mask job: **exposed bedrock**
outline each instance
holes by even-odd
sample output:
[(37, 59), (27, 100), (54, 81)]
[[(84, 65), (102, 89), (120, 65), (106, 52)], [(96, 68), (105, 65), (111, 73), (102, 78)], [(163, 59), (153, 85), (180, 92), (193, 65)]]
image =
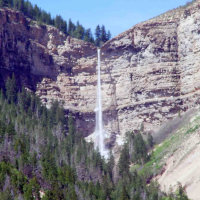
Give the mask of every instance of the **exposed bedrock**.
[[(145, 130), (151, 132), (155, 130), (168, 120), (177, 116), (181, 113), (199, 104), (200, 89), (200, 2), (199, 0), (187, 7), (174, 10), (155, 18), (137, 25), (109, 41), (102, 48), (102, 88), (104, 119), (104, 124), (111, 137), (111, 142), (107, 145), (120, 144), (123, 137), (126, 132), (132, 130), (138, 130), (143, 126)], [(31, 86), (46, 104), (49, 105), (51, 101), (56, 100), (63, 101), (66, 109), (72, 111), (77, 117), (77, 125), (86, 137), (94, 131), (95, 121), (95, 116), (94, 111), (96, 99), (96, 85), (97, 79), (96, 72), (97, 58), (96, 47), (88, 43), (66, 36), (55, 28), (48, 26), (40, 26), (26, 18), (21, 13), (8, 9), (0, 10), (0, 68), (9, 72), (24, 73), (24, 81), (26, 76), (32, 77), (32, 83), (25, 81), (27, 85)], [(4, 80), (4, 74), (1, 72), (0, 81)]]

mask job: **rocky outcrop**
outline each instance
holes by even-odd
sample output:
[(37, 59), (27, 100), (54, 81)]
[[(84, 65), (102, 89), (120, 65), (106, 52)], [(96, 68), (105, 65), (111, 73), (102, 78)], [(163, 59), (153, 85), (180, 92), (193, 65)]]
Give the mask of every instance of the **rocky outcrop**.
[[(200, 89), (200, 63), (200, 45), (199, 41), (200, 37), (200, 1), (198, 0), (187, 6), (166, 13), (158, 17), (137, 25), (109, 41), (103, 46), (101, 51), (102, 59), (102, 83), (104, 118), (104, 123), (107, 131), (115, 144), (121, 144), (123, 135), (128, 131), (133, 130), (137, 130), (143, 127), (145, 131), (153, 132), (162, 124), (183, 112), (199, 104)], [(49, 105), (51, 101), (56, 99), (64, 102), (64, 107), (68, 110), (73, 111), (77, 117), (77, 125), (86, 136), (93, 132), (94, 128), (94, 113), (96, 94), (96, 62), (97, 64), (96, 48), (90, 44), (67, 36), (50, 26), (40, 26), (26, 18), (21, 13), (8, 9), (0, 10), (0, 54), (1, 58), (0, 65), (1, 70), (14, 71), (19, 74), (22, 72), (34, 78), (28, 78), (27, 83), (32, 80), (37, 94), (42, 98), (43, 102)]]
[[(44, 25), (39, 25), (35, 22), (27, 18), (20, 12), (9, 9), (0, 9), (0, 70), (3, 71), (0, 76), (4, 76), (5, 71), (10, 72), (14, 72), (18, 74), (24, 73), (28, 76), (35, 77), (41, 77), (40, 82), (44, 77), (52, 80), (56, 80), (58, 75), (63, 72), (70, 75), (72, 67), (78, 64), (78, 59), (83, 57), (87, 57), (93, 55), (95, 47), (90, 44), (67, 36), (53, 27)], [(36, 85), (37, 82), (33, 81), (32, 85)], [(30, 82), (26, 85), (30, 86)]]

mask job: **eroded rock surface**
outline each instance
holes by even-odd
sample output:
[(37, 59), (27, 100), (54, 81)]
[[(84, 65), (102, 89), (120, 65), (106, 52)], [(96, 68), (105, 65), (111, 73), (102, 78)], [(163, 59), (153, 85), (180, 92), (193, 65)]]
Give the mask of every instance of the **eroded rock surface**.
[[(104, 117), (104, 123), (107, 131), (111, 136), (112, 140), (116, 137), (115, 145), (120, 144), (125, 133), (131, 130), (137, 130), (143, 127), (145, 131), (155, 131), (162, 123), (195, 106), (199, 103), (200, 89), (200, 18), (200, 1), (198, 0), (189, 6), (180, 8), (166, 13), (163, 15), (137, 25), (109, 41), (102, 48), (102, 85)], [(8, 9), (4, 9), (0, 11), (0, 68), (5, 72), (1, 73), (0, 80), (5, 80), (4, 74), (13, 71), (17, 73), (28, 86), (30, 86), (30, 79), (37, 93), (48, 106), (52, 100), (63, 101), (65, 108), (76, 113), (78, 120), (77, 125), (86, 137), (94, 131), (94, 124), (95, 117), (94, 113), (96, 94), (96, 66), (97, 62), (96, 47), (90, 44), (67, 36), (50, 26), (40, 26), (26, 18), (21, 13)], [(22, 71), (25, 75), (19, 75)], [(32, 77), (27, 79), (28, 76)]]

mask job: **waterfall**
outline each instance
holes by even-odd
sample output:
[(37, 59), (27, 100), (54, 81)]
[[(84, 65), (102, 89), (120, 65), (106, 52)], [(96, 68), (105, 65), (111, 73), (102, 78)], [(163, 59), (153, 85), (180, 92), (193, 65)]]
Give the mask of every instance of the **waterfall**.
[(102, 100), (101, 83), (101, 62), (100, 53), (101, 55), (100, 49), (97, 50), (98, 54), (98, 59), (97, 72), (98, 76), (97, 83), (97, 91), (96, 106), (95, 110), (96, 114), (96, 122), (95, 135), (95, 139), (94, 144), (96, 149), (99, 150), (100, 154), (106, 158), (108, 158), (108, 151), (105, 147), (104, 141), (105, 139), (105, 135), (106, 133), (103, 127), (103, 123), (102, 106)]

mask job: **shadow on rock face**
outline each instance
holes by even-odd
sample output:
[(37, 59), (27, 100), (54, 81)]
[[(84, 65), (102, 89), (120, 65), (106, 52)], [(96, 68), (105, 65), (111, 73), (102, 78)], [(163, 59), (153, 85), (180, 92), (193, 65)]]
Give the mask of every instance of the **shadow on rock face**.
[(106, 138), (105, 141), (105, 145), (107, 149), (112, 149), (114, 147), (116, 140), (116, 133), (112, 133), (110, 137), (111, 138)]
[(0, 88), (5, 88), (6, 80), (14, 74), (15, 76), (17, 87), (20, 88), (24, 87), (28, 88), (33, 91), (37, 90), (36, 89), (37, 83), (41, 82), (41, 81), (43, 77), (42, 76), (38, 76), (32, 75), (28, 72), (24, 71), (12, 71), (0, 68)]

